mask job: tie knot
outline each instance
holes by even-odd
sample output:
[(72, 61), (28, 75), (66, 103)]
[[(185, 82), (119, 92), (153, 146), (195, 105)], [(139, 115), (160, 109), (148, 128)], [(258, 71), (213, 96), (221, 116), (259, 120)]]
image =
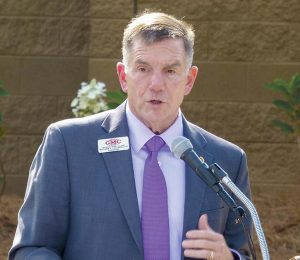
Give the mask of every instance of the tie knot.
[(156, 152), (160, 150), (163, 146), (165, 143), (163, 139), (159, 136), (153, 136), (152, 138), (147, 141), (145, 145), (148, 151), (151, 152)]

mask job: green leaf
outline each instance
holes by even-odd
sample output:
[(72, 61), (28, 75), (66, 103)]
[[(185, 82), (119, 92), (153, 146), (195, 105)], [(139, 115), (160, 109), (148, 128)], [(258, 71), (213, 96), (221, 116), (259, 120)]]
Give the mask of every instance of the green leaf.
[(119, 104), (121, 104), (126, 98), (126, 94), (121, 91), (107, 91), (106, 94), (107, 98), (113, 102), (115, 102)]
[(120, 105), (119, 103), (113, 103), (111, 102), (107, 104), (108, 109), (113, 109)]
[(290, 86), (291, 84), (292, 86), (300, 88), (300, 74), (296, 73), (298, 74), (295, 74), (292, 78), (290, 82)]
[(287, 134), (291, 134), (295, 132), (294, 131), (293, 127), (288, 124), (288, 123), (278, 120), (272, 120), (272, 124), (276, 127), (280, 129), (285, 133)]
[(8, 96), (9, 94), (4, 88), (0, 87), (0, 96)]
[(289, 83), (289, 86), (291, 94), (291, 101), (292, 99), (294, 103), (299, 104), (300, 102), (300, 76), (299, 74), (295, 74), (292, 78)]
[(273, 100), (272, 103), (279, 108), (289, 113), (289, 112), (293, 112), (294, 109), (293, 106), (286, 101), (280, 100)]
[(289, 95), (288, 86), (288, 84), (283, 80), (279, 79), (275, 79), (273, 82), (265, 84), (264, 87), (272, 90), (278, 92), (280, 92), (287, 96)]
[(293, 100), (295, 104), (300, 104), (300, 88), (298, 89), (294, 92)]

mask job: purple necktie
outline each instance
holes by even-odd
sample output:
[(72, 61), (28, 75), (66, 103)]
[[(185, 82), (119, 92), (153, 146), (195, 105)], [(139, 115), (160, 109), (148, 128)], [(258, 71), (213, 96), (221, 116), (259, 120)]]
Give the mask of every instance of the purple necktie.
[(145, 164), (143, 182), (142, 205), (142, 227), (144, 251), (144, 260), (168, 260), (170, 257), (169, 232), (168, 204), (167, 199), (167, 188), (163, 173), (158, 163), (157, 159), (158, 151), (162, 148), (165, 143), (163, 139), (158, 136), (153, 136), (145, 145), (149, 154), (146, 160)]

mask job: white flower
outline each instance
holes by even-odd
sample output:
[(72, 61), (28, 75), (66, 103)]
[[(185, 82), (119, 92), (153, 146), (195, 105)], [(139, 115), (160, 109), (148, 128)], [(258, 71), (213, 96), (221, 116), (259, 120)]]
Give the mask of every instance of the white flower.
[(87, 108), (89, 103), (89, 99), (85, 96), (82, 96), (80, 99), (78, 108), (82, 110)]
[(106, 91), (105, 84), (101, 82), (98, 82), (95, 87), (99, 92), (102, 96), (106, 96)]
[(77, 95), (72, 101), (71, 104), (73, 114), (77, 117), (80, 116), (85, 116), (97, 113), (108, 109), (107, 103), (104, 99), (106, 96), (106, 87), (104, 83), (102, 82), (97, 82), (96, 79), (92, 79), (89, 84), (88, 84), (84, 82), (81, 83), (81, 88), (78, 90)]
[(79, 101), (79, 99), (78, 98), (74, 98), (71, 103), (71, 107), (76, 107), (78, 105)]

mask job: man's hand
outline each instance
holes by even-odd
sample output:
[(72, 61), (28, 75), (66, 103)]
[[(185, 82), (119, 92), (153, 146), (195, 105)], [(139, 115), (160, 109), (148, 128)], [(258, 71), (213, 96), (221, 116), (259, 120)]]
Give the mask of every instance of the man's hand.
[(224, 236), (212, 230), (208, 224), (208, 220), (207, 215), (202, 215), (199, 220), (198, 225), (198, 229), (189, 231), (186, 234), (186, 238), (182, 243), (184, 250), (184, 256), (194, 258), (199, 258), (211, 260), (234, 260), (233, 256), (225, 241)]

